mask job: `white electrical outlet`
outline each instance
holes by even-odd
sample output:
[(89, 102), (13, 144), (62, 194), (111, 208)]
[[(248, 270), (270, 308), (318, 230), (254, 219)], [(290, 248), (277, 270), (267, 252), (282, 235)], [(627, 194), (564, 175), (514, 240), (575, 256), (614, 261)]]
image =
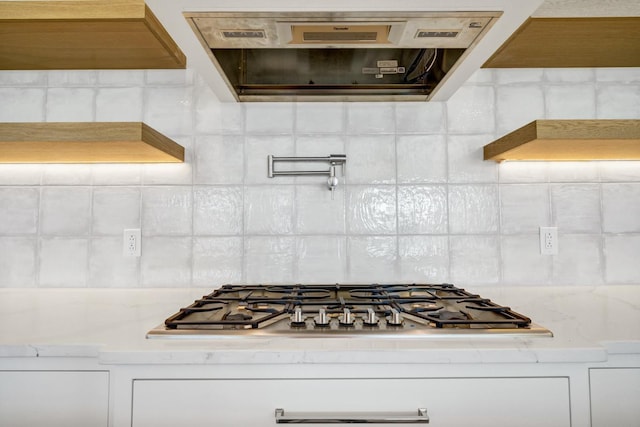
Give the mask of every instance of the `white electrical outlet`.
[(141, 233), (140, 229), (125, 229), (123, 235), (123, 255), (133, 257), (141, 257)]
[(558, 254), (558, 240), (557, 227), (540, 227), (540, 253), (546, 255), (554, 255)]

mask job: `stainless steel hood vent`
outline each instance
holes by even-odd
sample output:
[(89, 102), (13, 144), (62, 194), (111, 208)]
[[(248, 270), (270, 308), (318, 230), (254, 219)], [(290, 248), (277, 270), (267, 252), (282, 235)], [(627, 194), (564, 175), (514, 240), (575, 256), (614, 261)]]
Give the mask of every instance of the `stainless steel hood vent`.
[(186, 18), (213, 63), (238, 101), (424, 101), (430, 99), (451, 73), (455, 70), (501, 14), (500, 12), (413, 13), (407, 14), (373, 12), (309, 13), (305, 12), (269, 13), (204, 12), (200, 13), (185, 13)]

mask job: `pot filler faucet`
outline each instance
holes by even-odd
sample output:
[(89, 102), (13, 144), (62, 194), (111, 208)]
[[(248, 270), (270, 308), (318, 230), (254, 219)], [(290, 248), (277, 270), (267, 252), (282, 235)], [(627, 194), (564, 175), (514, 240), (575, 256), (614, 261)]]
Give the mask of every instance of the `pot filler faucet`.
[[(344, 165), (346, 162), (346, 154), (332, 154), (326, 157), (276, 157), (272, 155), (268, 155), (268, 177), (271, 178), (278, 176), (328, 176), (327, 183), (328, 188), (331, 192), (332, 201), (334, 197), (334, 191), (339, 183), (338, 177), (336, 175), (336, 167), (340, 165), (342, 175), (344, 175)], [(274, 166), (275, 162), (328, 162), (330, 166), (328, 170), (298, 170), (276, 171)]]

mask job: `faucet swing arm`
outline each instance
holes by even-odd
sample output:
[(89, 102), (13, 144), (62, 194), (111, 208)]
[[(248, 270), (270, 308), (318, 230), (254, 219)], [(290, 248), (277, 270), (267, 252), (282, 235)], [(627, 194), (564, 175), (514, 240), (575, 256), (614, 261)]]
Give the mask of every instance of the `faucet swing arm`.
[[(325, 157), (277, 157), (272, 155), (268, 155), (268, 177), (273, 178), (277, 176), (328, 176), (327, 185), (329, 190), (333, 192), (339, 182), (336, 176), (336, 166), (342, 167), (342, 174), (344, 174), (344, 166), (346, 162), (346, 154), (332, 154)], [(330, 166), (328, 170), (275, 170), (275, 162), (328, 162)]]

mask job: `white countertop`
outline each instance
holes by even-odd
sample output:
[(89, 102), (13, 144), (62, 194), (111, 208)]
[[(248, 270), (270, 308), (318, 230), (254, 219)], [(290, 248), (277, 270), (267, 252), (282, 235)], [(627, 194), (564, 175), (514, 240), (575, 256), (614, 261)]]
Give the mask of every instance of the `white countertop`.
[(554, 337), (409, 338), (391, 339), (374, 338), (315, 338), (251, 337), (198, 340), (145, 339), (146, 332), (161, 323), (170, 315), (214, 289), (195, 288), (183, 289), (0, 289), (0, 357), (96, 357), (103, 364), (292, 364), (317, 363), (450, 363), (593, 362), (606, 361), (610, 354), (640, 354), (640, 284), (593, 287), (465, 287), (468, 291), (478, 293), (525, 315), (554, 333)]

